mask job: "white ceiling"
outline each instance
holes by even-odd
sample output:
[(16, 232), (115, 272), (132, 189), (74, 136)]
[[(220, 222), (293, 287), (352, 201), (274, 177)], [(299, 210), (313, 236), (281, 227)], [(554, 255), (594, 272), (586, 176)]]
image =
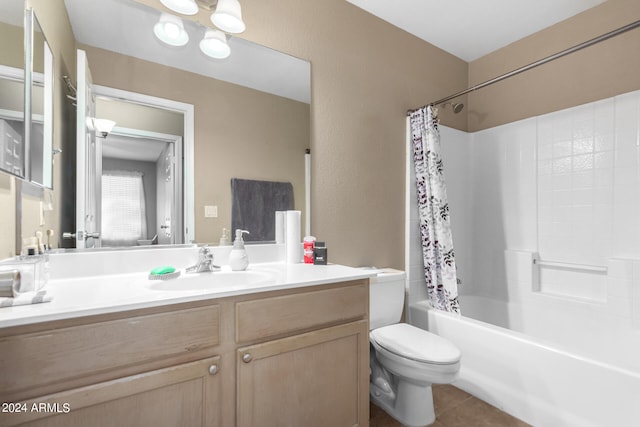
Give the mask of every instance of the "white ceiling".
[(602, 3), (606, 0), (451, 0), (445, 1), (427, 0), (346, 0), (351, 3), (392, 24), (468, 62), (472, 61), (509, 44)]
[(310, 103), (310, 64), (302, 60), (247, 41), (237, 37), (231, 37), (228, 42), (232, 52), (229, 58), (222, 60), (211, 59), (200, 51), (198, 44), (204, 35), (205, 27), (188, 20), (182, 20), (189, 35), (188, 45), (179, 48), (167, 46), (153, 36), (153, 27), (159, 20), (161, 12), (130, 0), (64, 0), (67, 8), (75, 38), (80, 43), (188, 71), (306, 103)]

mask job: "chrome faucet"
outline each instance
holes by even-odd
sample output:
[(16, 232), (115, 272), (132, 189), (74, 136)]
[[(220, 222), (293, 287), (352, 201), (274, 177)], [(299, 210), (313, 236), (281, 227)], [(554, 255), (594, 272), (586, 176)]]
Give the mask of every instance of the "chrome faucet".
[(198, 262), (193, 266), (187, 268), (186, 271), (188, 273), (213, 272), (220, 269), (220, 267), (214, 264), (213, 265), (214, 256), (210, 248), (206, 245), (205, 245), (199, 249)]

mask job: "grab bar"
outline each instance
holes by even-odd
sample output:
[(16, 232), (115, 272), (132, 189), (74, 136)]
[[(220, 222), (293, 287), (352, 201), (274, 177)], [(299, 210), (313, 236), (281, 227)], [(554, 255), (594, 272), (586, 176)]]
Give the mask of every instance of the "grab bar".
[(537, 259), (533, 259), (533, 263), (543, 267), (553, 267), (570, 269), (587, 271), (606, 274), (608, 271), (608, 267), (604, 266), (586, 265), (584, 264), (568, 263), (552, 261), (546, 261)]

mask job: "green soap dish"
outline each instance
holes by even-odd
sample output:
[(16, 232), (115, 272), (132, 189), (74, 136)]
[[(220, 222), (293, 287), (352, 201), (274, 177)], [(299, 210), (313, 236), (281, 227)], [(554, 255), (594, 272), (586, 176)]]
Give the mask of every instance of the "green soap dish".
[(163, 266), (152, 269), (148, 277), (151, 280), (168, 280), (176, 278), (180, 276), (180, 271), (175, 269), (174, 267), (168, 266)]

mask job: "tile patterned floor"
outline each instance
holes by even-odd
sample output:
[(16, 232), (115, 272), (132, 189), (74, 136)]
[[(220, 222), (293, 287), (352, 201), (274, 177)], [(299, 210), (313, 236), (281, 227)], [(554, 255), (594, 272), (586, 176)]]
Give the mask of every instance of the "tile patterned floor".
[[(472, 396), (464, 391), (450, 385), (433, 385), (434, 404), (436, 420), (432, 427), (525, 427), (529, 425)], [(401, 427), (401, 424), (392, 418), (381, 409), (371, 403), (370, 410), (370, 427)]]

